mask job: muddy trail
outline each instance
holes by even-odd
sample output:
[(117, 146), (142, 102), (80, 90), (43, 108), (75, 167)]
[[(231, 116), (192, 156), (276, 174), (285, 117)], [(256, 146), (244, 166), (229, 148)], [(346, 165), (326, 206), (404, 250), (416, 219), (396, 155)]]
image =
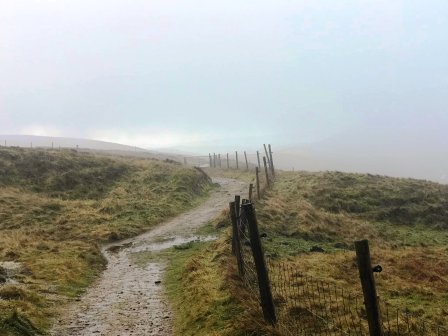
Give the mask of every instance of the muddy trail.
[(199, 239), (194, 234), (196, 230), (218, 215), (228, 204), (234, 194), (243, 194), (247, 186), (242, 182), (230, 179), (216, 178), (213, 182), (221, 184), (220, 188), (212, 192), (210, 196), (202, 205), (171, 220), (163, 223), (146, 233), (119, 243), (104, 246), (103, 252), (108, 262), (107, 268), (96, 282), (88, 289), (84, 295), (64, 308), (63, 314), (55, 324), (50, 334), (54, 336), (83, 336), (102, 335), (107, 336), (146, 335), (157, 335), (161, 336), (172, 335), (172, 313), (163, 292), (163, 275), (166, 265), (164, 261), (153, 262), (144, 267), (134, 264), (131, 257), (133, 253), (144, 251), (159, 251), (181, 243)]

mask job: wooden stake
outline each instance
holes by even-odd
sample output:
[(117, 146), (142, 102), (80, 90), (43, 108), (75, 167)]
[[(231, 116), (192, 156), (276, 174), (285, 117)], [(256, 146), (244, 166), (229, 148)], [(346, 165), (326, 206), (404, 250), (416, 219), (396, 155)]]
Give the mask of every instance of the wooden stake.
[(271, 144), (268, 145), (269, 151), (270, 165), (273, 178), (274, 176), (275, 178), (275, 171), (274, 167), (272, 153), (273, 155), (271, 148)]
[(249, 186), (249, 202), (252, 202), (253, 184), (251, 183)]
[(250, 202), (242, 206), (242, 210), (244, 211), (248, 221), (250, 241), (251, 243), (251, 248), (257, 273), (257, 276), (262, 309), (265, 320), (273, 325), (277, 322), (269, 278), (259, 234), (257, 221), (254, 208)]
[(256, 167), (256, 177), (257, 193), (257, 197), (259, 201), (261, 199), (260, 190), (259, 172), (259, 169), (260, 168)]
[(364, 301), (369, 328), (369, 332), (370, 336), (382, 336), (383, 334), (382, 326), (379, 303), (378, 301), (376, 287), (371, 262), (369, 246), (368, 240), (355, 241), (356, 254), (359, 272), (364, 297)]
[(265, 154), (267, 161), (268, 166), (270, 166), (269, 157), (269, 156), (266, 145), (264, 143), (263, 147), (264, 145)]
[(263, 161), (265, 173), (266, 179), (267, 187), (270, 188), (270, 183), (268, 170), (267, 166), (266, 157), (263, 157)]

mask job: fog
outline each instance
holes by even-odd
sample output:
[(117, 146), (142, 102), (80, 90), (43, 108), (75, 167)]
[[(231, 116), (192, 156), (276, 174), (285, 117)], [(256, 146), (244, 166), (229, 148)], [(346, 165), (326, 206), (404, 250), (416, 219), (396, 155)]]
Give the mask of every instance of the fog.
[(357, 0), (277, 1), (142, 1), (100, 0), (96, 1), (0, 0), (0, 134), (22, 134), (94, 139), (151, 149), (184, 151), (201, 154), (241, 149), (254, 150), (264, 143), (272, 143), (280, 166), (285, 169), (340, 170), (377, 173), (398, 176), (423, 178), (445, 182), (448, 174), (448, 134), (448, 62), (448, 3), (444, 1), (361, 1)]

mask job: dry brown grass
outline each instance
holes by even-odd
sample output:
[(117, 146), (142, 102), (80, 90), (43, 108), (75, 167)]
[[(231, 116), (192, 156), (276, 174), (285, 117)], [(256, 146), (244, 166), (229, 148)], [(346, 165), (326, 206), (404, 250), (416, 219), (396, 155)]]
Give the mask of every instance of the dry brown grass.
[[(383, 302), (388, 302), (393, 309), (408, 310), (427, 322), (448, 326), (448, 251), (446, 244), (448, 237), (443, 218), (437, 204), (443, 204), (448, 197), (448, 190), (445, 186), (419, 181), (336, 173), (284, 173), (277, 181), (275, 186), (257, 208), (257, 213), (262, 230), (268, 231), (268, 238), (264, 243), (268, 255), (275, 260), (283, 262), (301, 273), (341, 287), (353, 295), (361, 295), (353, 241), (361, 239), (369, 239), (374, 263), (381, 264), (383, 272), (376, 275), (379, 296)], [(330, 196), (344, 200), (345, 211), (324, 203)], [(323, 248), (327, 253), (309, 253), (312, 246)], [(376, 201), (366, 190), (372, 182)], [(385, 210), (394, 215), (380, 220)], [(414, 188), (412, 195), (425, 195), (421, 198), (410, 195), (409, 187)], [(350, 211), (351, 203), (358, 206), (355, 212)], [(395, 206), (389, 203), (390, 198), (396, 200)], [(369, 210), (365, 212), (359, 212), (365, 205)], [(409, 213), (413, 213), (412, 221), (407, 217)], [(273, 277), (278, 276), (273, 268)], [(408, 209), (405, 211), (396, 211), (396, 209)], [(361, 189), (368, 200), (364, 199)]]
[[(2, 321), (17, 321), (21, 319), (9, 319), (15, 309), (40, 329), (45, 330), (49, 325), (50, 318), (57, 313), (56, 307), (69, 298), (79, 295), (103, 269), (104, 261), (100, 252), (100, 245), (105, 242), (120, 239), (141, 233), (164, 220), (196, 205), (210, 188), (209, 180), (201, 172), (170, 163), (153, 160), (135, 160), (110, 157), (106, 158), (71, 152), (46, 152), (40, 156), (38, 152), (15, 149), (2, 149), (0, 153), (0, 169), (10, 172), (13, 178), (0, 176), (0, 261), (14, 261), (23, 264), (23, 269), (15, 277), (21, 291), (27, 294), (19, 299), (11, 297), (0, 299), (0, 331), (12, 335), (21, 334), (13, 327), (2, 327)], [(72, 158), (79, 169), (72, 180), (68, 175), (62, 180), (72, 182), (63, 185), (47, 181), (59, 180), (59, 176), (71, 174), (70, 162)], [(122, 174), (109, 174), (111, 166), (125, 167)], [(94, 165), (98, 180), (90, 177)], [(86, 198), (84, 192), (87, 186), (90, 190)], [(47, 178), (41, 179), (39, 174), (44, 174)]]
[[(446, 208), (445, 204), (448, 199), (448, 187), (429, 182), (358, 174), (297, 172), (279, 174), (274, 187), (268, 191), (265, 198), (255, 206), (261, 232), (268, 233), (263, 243), (268, 259), (282, 263), (303, 275), (342, 288), (346, 295), (362, 297), (353, 243), (357, 240), (366, 239), (370, 241), (373, 263), (381, 264), (383, 272), (376, 275), (378, 291), (382, 305), (387, 302), (392, 310), (396, 308), (403, 312), (408, 309), (410, 314), (420, 321), (447, 326), (448, 316), (448, 238)], [(274, 268), (270, 270), (272, 279), (284, 279), (284, 275)], [(310, 253), (312, 247), (322, 248), (325, 253)], [(406, 321), (401, 314), (398, 321), (403, 328)], [(229, 262), (235, 267), (235, 260), (228, 258)], [(285, 325), (292, 321), (284, 320), (279, 323)], [(285, 298), (293, 303), (295, 297)], [(289, 292), (293, 294), (295, 289), (291, 287)], [(290, 286), (298, 285), (291, 281)]]
[(266, 325), (263, 320), (258, 303), (253, 296), (242, 284), (241, 280), (236, 274), (235, 264), (230, 251), (230, 237), (227, 230), (218, 241), (202, 245), (195, 246), (192, 250), (173, 256), (167, 274), (167, 290), (175, 310), (175, 317), (176, 335), (211, 335), (215, 336), (260, 335), (277, 335), (275, 329)]

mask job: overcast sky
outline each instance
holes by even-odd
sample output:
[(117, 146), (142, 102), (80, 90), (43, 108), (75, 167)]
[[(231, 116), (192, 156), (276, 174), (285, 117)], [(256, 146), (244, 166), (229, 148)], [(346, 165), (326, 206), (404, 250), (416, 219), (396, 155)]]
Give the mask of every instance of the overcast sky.
[(27, 134), (91, 138), (147, 147), (201, 146), (206, 142), (232, 147), (242, 143), (247, 146), (268, 142), (283, 145), (318, 142), (355, 130), (371, 129), (406, 130), (410, 135), (415, 128), (424, 137), (448, 127), (448, 0), (376, 0), (372, 1), (346, 0), (283, 1), (279, 0), (235, 1), (125, 0), (0, 0), (0, 134)]

